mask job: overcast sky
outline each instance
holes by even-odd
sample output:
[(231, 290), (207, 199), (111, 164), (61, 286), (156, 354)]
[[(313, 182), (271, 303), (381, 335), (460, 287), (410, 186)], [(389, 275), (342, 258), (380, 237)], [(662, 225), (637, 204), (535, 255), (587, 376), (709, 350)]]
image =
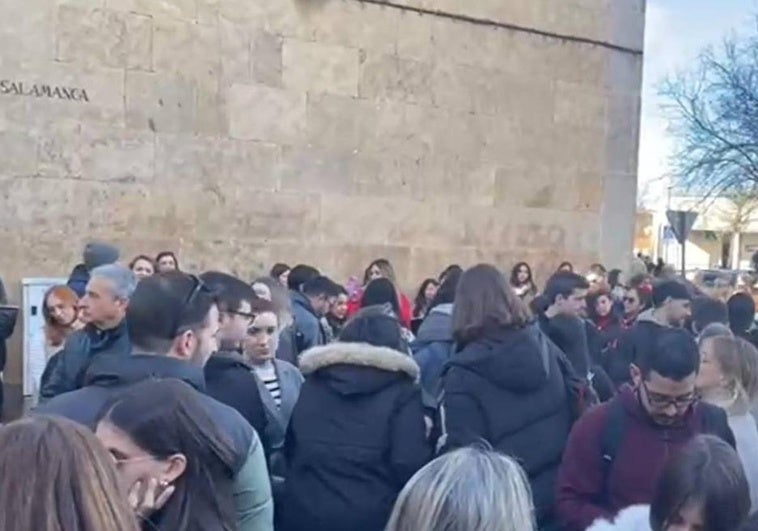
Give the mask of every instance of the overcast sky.
[[(758, 10), (758, 0), (648, 0), (647, 11), (642, 119), (639, 167), (640, 193), (647, 189), (651, 197), (665, 200), (667, 184), (665, 178), (668, 168), (668, 157), (673, 144), (666, 130), (666, 121), (660, 113), (660, 99), (657, 95), (657, 87), (667, 74), (686, 67), (696, 59), (700, 50), (709, 45), (716, 45), (733, 30), (749, 31)], [(659, 206), (654, 203), (650, 207)]]

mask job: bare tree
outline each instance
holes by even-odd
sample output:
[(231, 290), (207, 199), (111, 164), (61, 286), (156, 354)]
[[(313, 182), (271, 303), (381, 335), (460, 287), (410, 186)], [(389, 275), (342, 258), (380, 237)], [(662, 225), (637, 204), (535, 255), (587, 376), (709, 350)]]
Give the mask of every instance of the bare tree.
[(755, 33), (747, 36), (727, 38), (718, 49), (708, 48), (701, 55), (694, 70), (669, 78), (662, 84), (661, 93), (666, 99), (664, 108), (671, 121), (671, 130), (676, 137), (677, 147), (672, 160), (673, 174), (677, 185), (706, 196), (740, 195), (758, 198), (758, 22)]

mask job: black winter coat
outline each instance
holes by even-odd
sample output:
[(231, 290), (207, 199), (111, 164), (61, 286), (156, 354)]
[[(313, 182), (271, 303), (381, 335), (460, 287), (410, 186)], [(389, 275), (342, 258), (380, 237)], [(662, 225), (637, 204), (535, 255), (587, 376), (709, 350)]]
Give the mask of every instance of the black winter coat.
[(390, 349), (354, 343), (336, 343), (312, 349), (301, 357), (300, 367), (306, 378), (292, 416), (285, 449), (288, 466), (283, 509), (283, 531), (380, 531), (384, 529), (397, 495), (411, 476), (431, 458), (432, 450), (426, 439), (421, 392), (417, 383), (419, 368), (409, 356)]
[(131, 352), (131, 345), (128, 335), (126, 318), (115, 328), (110, 330), (102, 331), (91, 325), (87, 325), (84, 329), (76, 332), (67, 338), (63, 349), (49, 360), (41, 379), (40, 394), (40, 401), (43, 402), (62, 394), (78, 389), (83, 386), (87, 370), (95, 358), (110, 356), (121, 358), (129, 356)]
[(515, 458), (522, 465), (530, 481), (540, 529), (553, 523), (555, 480), (572, 423), (564, 378), (557, 360), (561, 353), (556, 346), (544, 336), (536, 323), (523, 328), (501, 328), (487, 331), (477, 340), (467, 344), (451, 358), (444, 377), (444, 392), (445, 424), (447, 437), (446, 448), (464, 447), (485, 439), (495, 450)]
[(267, 456), (271, 454), (270, 442), (265, 436), (268, 423), (266, 413), (258, 388), (257, 377), (250, 367), (239, 353), (227, 351), (222, 351), (213, 354), (205, 365), (204, 372), (206, 393), (220, 402), (237, 410), (253, 427), (259, 435), (263, 444)]

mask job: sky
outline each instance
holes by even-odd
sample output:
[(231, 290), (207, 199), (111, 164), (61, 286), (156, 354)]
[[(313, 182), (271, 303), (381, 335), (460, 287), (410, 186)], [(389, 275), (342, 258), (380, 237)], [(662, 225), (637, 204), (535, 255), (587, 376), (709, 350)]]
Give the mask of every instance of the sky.
[(668, 161), (674, 145), (671, 136), (667, 131), (667, 121), (660, 110), (661, 102), (658, 91), (661, 81), (668, 75), (692, 65), (701, 50), (710, 45), (718, 46), (725, 36), (734, 31), (743, 32), (751, 31), (758, 8), (758, 0), (648, 0), (645, 41), (644, 72), (639, 167), (639, 192), (647, 208), (662, 208), (665, 204), (668, 184), (666, 177), (668, 170)]

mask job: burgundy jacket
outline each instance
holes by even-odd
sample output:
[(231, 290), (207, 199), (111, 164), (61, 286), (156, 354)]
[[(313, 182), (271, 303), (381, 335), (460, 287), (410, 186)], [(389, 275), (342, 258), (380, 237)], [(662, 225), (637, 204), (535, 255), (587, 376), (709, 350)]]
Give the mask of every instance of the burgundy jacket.
[(611, 402), (603, 404), (588, 412), (575, 423), (568, 441), (557, 479), (557, 511), (566, 531), (585, 531), (598, 517), (611, 520), (620, 510), (633, 505), (651, 503), (657, 481), (669, 457), (702, 431), (704, 408), (717, 409), (708, 416), (718, 422), (709, 422), (709, 432), (724, 438), (734, 447), (734, 438), (728, 426), (725, 412), (708, 404), (696, 403), (690, 410), (682, 427), (664, 427), (655, 424), (641, 405), (634, 390), (626, 385), (613, 400), (620, 400), (625, 413), (622, 438), (614, 459), (605, 478), (601, 443)]

